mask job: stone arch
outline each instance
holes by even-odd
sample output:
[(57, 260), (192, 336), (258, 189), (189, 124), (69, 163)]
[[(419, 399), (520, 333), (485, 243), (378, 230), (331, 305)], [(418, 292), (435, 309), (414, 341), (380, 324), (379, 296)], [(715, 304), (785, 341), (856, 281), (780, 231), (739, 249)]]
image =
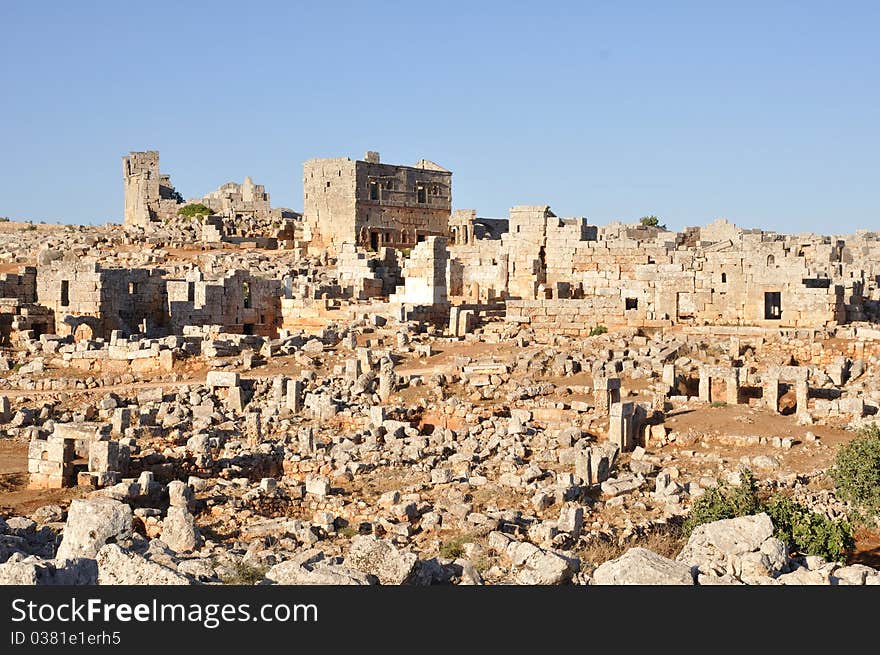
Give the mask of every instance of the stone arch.
[(74, 341), (78, 342), (92, 340), (94, 337), (94, 332), (91, 326), (84, 322), (78, 325), (73, 331)]

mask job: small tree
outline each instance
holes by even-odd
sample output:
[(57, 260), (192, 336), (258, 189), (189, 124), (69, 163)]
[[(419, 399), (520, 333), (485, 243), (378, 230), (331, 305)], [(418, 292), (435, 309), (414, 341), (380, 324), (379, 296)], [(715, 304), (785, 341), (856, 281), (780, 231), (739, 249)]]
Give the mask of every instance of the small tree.
[(868, 519), (880, 515), (880, 429), (875, 423), (859, 428), (857, 437), (848, 443), (840, 447), (837, 453), (835, 465), (830, 472), (835, 483), (837, 496), (852, 503), (858, 508), (868, 514)]
[(644, 216), (645, 217), (640, 218), (640, 224), (643, 226), (653, 227), (657, 227), (661, 229), (666, 229), (665, 224), (660, 224), (660, 219), (654, 215)]
[(188, 218), (193, 218), (202, 217), (213, 214), (213, 210), (201, 203), (196, 203), (192, 204), (188, 204), (178, 210), (178, 215)]

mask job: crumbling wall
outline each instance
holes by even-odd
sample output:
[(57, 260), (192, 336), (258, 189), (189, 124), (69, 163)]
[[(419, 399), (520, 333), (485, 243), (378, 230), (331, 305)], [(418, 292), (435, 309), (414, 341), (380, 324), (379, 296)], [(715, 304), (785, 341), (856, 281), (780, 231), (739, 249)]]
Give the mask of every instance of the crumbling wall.
[(276, 338), (277, 334), (277, 324), (281, 310), (282, 283), (278, 280), (258, 278), (243, 270), (228, 271), (222, 278), (205, 279), (199, 270), (195, 269), (184, 280), (168, 280), (166, 284), (167, 290), (167, 309), (170, 330), (175, 334), (182, 333), (184, 326), (221, 325), (224, 332), (254, 334)]
[(37, 301), (55, 314), (55, 332), (60, 335), (76, 334), (83, 325), (82, 338), (108, 338), (115, 329), (127, 334), (139, 333), (146, 326), (147, 330), (160, 330), (165, 327), (163, 270), (159, 269), (141, 269), (103, 268), (93, 259), (83, 259), (72, 263), (57, 261), (37, 269)]
[(183, 199), (170, 182), (170, 176), (161, 174), (159, 168), (159, 151), (144, 151), (142, 152), (133, 152), (123, 157), (124, 221), (125, 226), (144, 226), (153, 221), (162, 221), (176, 218), (179, 207)]
[(503, 249), (501, 240), (474, 240), (470, 244), (450, 247), (448, 286), (449, 296), (461, 296), (471, 302), (488, 302), (505, 297), (508, 287), (508, 253)]
[(225, 183), (216, 190), (207, 194), (198, 201), (212, 209), (215, 213), (239, 220), (248, 217), (260, 220), (267, 220), (271, 214), (269, 194), (265, 191), (265, 185), (255, 185), (252, 178), (247, 176), (242, 184), (231, 182)]

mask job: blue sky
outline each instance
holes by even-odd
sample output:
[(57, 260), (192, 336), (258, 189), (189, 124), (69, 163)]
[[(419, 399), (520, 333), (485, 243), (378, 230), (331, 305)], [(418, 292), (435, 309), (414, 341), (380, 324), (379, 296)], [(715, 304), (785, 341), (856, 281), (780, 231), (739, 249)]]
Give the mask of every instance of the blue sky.
[(273, 205), (302, 209), (301, 169), (304, 159), (323, 156), (362, 157), (366, 150), (380, 150), (384, 162), (412, 164), (423, 156), (453, 170), (453, 205), (477, 209), (481, 216), (503, 216), (515, 204), (549, 204), (559, 216), (585, 216), (596, 225), (656, 213), (672, 228), (704, 224), (721, 215), (743, 226), (798, 232), (842, 233), (879, 227), (880, 3), (876, 2), (326, 2), (151, 2), (4, 2), (0, 7), (0, 215), (21, 219), (89, 223), (120, 222), (122, 211), (121, 157), (131, 150), (159, 149), (162, 169), (186, 198), (200, 196), (227, 181), (251, 176), (270, 191)]

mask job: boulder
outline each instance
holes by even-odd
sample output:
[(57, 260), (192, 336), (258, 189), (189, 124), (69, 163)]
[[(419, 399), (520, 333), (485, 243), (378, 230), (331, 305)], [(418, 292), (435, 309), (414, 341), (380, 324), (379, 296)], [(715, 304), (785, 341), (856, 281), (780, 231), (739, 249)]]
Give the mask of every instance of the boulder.
[(572, 561), (552, 551), (540, 548), (528, 542), (520, 542), (512, 541), (507, 548), (507, 553), (515, 570), (514, 577), (517, 583), (523, 585), (558, 585), (570, 581), (573, 574), (579, 567), (574, 565)]
[(386, 540), (381, 540), (369, 535), (361, 535), (354, 538), (348, 554), (345, 560), (346, 564), (360, 571), (376, 576), (382, 585), (400, 585), (410, 582), (416, 569), (418, 558), (414, 553), (401, 551), (395, 548), (391, 542)]
[(96, 560), (88, 558), (69, 559), (57, 565), (52, 560), (39, 560), (35, 558), (22, 559), (18, 557), (14, 557), (0, 565), (0, 585), (92, 585), (97, 584), (98, 572)]
[(142, 556), (122, 549), (116, 544), (107, 544), (100, 549), (96, 557), (98, 569), (98, 584), (105, 585), (185, 585), (192, 584), (191, 580), (185, 576), (169, 568), (155, 562), (148, 560)]
[(644, 548), (636, 547), (629, 550), (620, 557), (601, 564), (593, 573), (592, 584), (599, 585), (694, 585), (694, 577), (690, 566), (686, 564), (669, 559)]
[(39, 508), (32, 513), (31, 518), (38, 524), (42, 525), (48, 523), (61, 522), (64, 514), (63, 509), (57, 505), (46, 505)]
[(702, 573), (721, 575), (726, 574), (754, 583), (759, 582), (758, 578), (775, 577), (788, 569), (788, 553), (784, 543), (773, 537), (774, 526), (766, 513), (754, 515), (716, 521), (696, 527), (676, 560), (697, 568)]
[(94, 558), (103, 545), (110, 542), (126, 543), (130, 540), (132, 531), (132, 512), (129, 506), (121, 502), (107, 498), (94, 498), (92, 499), (74, 499), (70, 505), (61, 543), (56, 554), (56, 562), (81, 557)]
[(202, 542), (201, 536), (193, 516), (185, 506), (170, 506), (162, 525), (161, 539), (168, 547), (177, 552), (186, 552), (194, 550), (200, 547)]
[(335, 565), (322, 562), (305, 565), (297, 561), (285, 561), (271, 567), (265, 577), (266, 581), (276, 584), (287, 585), (368, 585), (375, 584), (376, 577), (342, 565)]

